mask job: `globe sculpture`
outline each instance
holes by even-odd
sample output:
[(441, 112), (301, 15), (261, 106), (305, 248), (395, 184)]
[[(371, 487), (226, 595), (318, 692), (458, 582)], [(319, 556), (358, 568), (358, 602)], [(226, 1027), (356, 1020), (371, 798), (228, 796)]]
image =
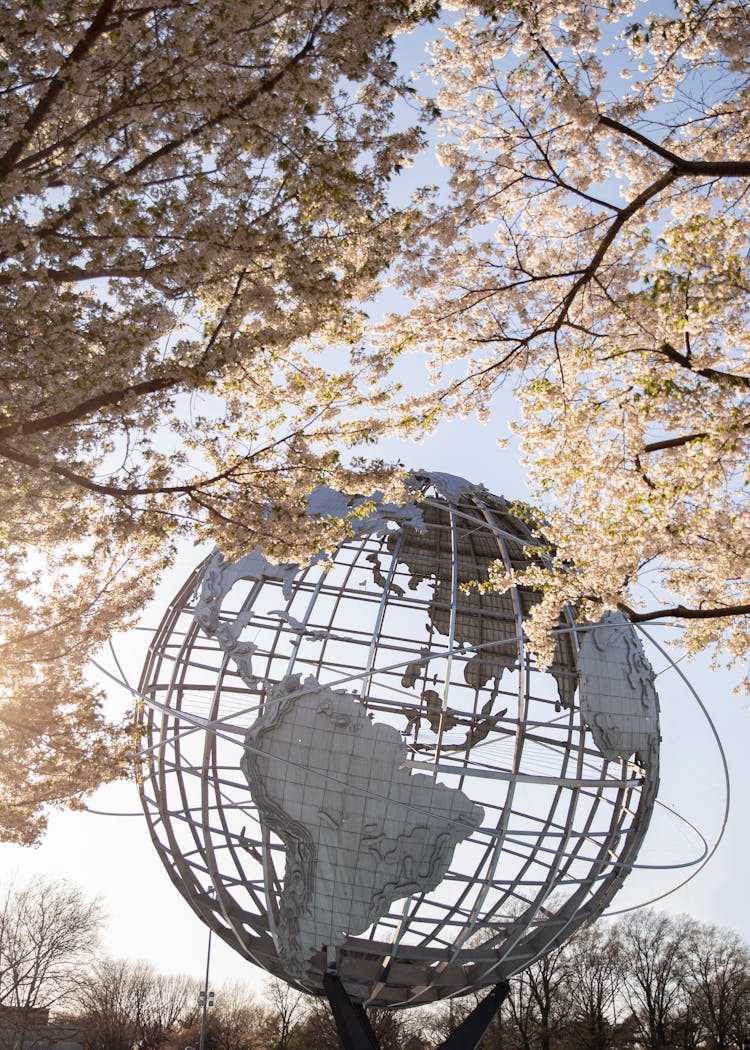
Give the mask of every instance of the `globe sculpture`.
[(143, 736), (141, 794), (154, 842), (175, 884), (205, 922), (247, 959), (301, 990), (320, 995), (333, 973), (351, 1003), (402, 1008), (497, 986), (605, 909), (632, 866), (652, 813), (658, 780), (659, 728), (654, 676), (634, 628), (617, 613), (582, 627), (570, 611), (561, 619), (550, 668), (538, 667), (524, 640), (524, 622), (538, 597), (520, 586), (495, 594), (465, 585), (486, 580), (492, 562), (515, 571), (544, 556), (540, 542), (501, 497), (449, 475), (417, 473), (404, 506), (358, 501), (321, 487), (308, 497), (310, 515), (340, 517), (360, 505), (350, 536), (334, 552), (302, 566), (271, 564), (258, 549), (230, 564), (217, 552), (196, 569), (175, 598), (153, 638), (140, 684)]

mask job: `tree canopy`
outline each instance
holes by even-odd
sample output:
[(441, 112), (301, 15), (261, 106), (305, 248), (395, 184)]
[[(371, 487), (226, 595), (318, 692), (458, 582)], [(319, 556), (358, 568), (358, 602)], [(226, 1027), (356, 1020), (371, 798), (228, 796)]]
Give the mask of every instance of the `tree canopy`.
[[(673, 917), (649, 908), (610, 921), (600, 920), (575, 932), (568, 941), (512, 979), (510, 992), (481, 1043), (481, 1049), (602, 1050), (745, 1050), (750, 1032), (750, 948), (733, 929), (719, 928), (686, 916)], [(94, 1050), (186, 1050), (201, 1042), (203, 977), (161, 973), (148, 961), (111, 958), (101, 951), (102, 916), (100, 904), (66, 881), (35, 878), (25, 883), (11, 881), (0, 888), (0, 1048), (20, 1050), (25, 1046), (79, 1040)], [(341, 1046), (333, 1015), (325, 999), (309, 997), (274, 979), (266, 981), (261, 993), (235, 981), (219, 986), (206, 1016), (205, 1045), (207, 1050), (336, 1050)], [(476, 996), (464, 996), (403, 1011), (367, 1008), (381, 1050), (427, 1050), (443, 1043), (476, 1004)]]
[[(211, 0), (77, 1), (1, 2), (0, 88), (5, 119), (0, 134), (0, 445), (3, 601), (0, 607), (0, 836), (24, 843), (37, 839), (49, 805), (74, 805), (128, 763), (128, 734), (107, 722), (86, 661), (111, 633), (132, 623), (181, 538), (214, 540), (228, 552), (263, 541), (268, 556), (292, 560), (314, 544), (303, 495), (323, 479), (351, 493), (396, 483), (388, 465), (360, 454), (386, 433), (419, 434), (457, 411), (489, 419), (497, 387), (511, 383), (523, 408), (518, 431), (556, 561), (555, 572), (527, 569), (524, 581), (544, 592), (528, 632), (543, 660), (562, 604), (574, 603), (584, 619), (618, 606), (638, 620), (671, 613), (683, 618), (690, 649), (720, 642), (731, 659), (750, 651), (750, 524), (748, 520), (748, 233), (750, 18), (740, 0), (681, 0), (671, 5), (524, 0), (447, 4), (435, 25), (431, 72), (440, 89), (423, 106), (423, 122), (438, 120), (430, 139), (393, 113), (412, 88), (394, 61), (394, 34), (437, 17), (440, 5), (409, 0)], [(391, 201), (389, 182), (422, 145), (435, 143), (451, 183), (399, 213)], [(396, 260), (392, 278), (414, 297), (414, 308), (374, 330), (360, 311)], [(436, 387), (397, 399), (387, 369), (413, 348), (431, 359)]]
[(488, 419), (498, 385), (512, 382), (521, 405), (520, 434), (528, 471), (545, 517), (544, 531), (557, 550), (557, 572), (527, 572), (526, 581), (545, 592), (530, 633), (540, 654), (550, 653), (549, 633), (564, 603), (577, 604), (582, 616), (597, 620), (604, 608), (623, 607), (636, 621), (672, 613), (687, 623), (686, 643), (692, 650), (720, 640), (729, 656), (746, 657), (750, 640), (750, 524), (747, 511), (750, 376), (748, 239), (750, 19), (744, 2), (685, 0), (663, 5), (511, 0), (450, 5), (461, 13), (433, 45), (433, 73), (440, 80), (441, 158), (450, 176), (450, 194), (434, 196), (413, 232), (399, 278), (408, 282), (418, 302), (409, 319), (393, 318), (382, 339), (394, 354), (415, 346), (431, 357), (437, 390), (410, 405), (411, 417), (423, 425), (443, 414), (474, 411)]
[[(648, 908), (610, 922), (602, 920), (576, 931), (568, 941), (512, 979), (510, 992), (481, 1043), (482, 1050), (529, 1050), (634, 1050), (745, 1050), (750, 1029), (750, 948), (734, 930), (712, 926), (687, 916), (673, 917)], [(203, 977), (160, 973), (149, 962), (110, 958), (98, 949), (102, 918), (98, 902), (86, 899), (79, 888), (64, 881), (36, 880), (5, 885), (0, 893), (0, 1046), (5, 1050), (22, 1050), (23, 1045), (60, 1042), (72, 1037), (95, 1050), (187, 1050), (201, 1041)], [(276, 979), (267, 981), (260, 993), (236, 981), (219, 986), (206, 1016), (205, 1050), (339, 1050), (341, 1045), (333, 1015), (326, 1000), (304, 995)], [(367, 1008), (381, 1050), (427, 1050), (443, 1043), (476, 1004), (476, 996), (464, 996), (403, 1011)]]

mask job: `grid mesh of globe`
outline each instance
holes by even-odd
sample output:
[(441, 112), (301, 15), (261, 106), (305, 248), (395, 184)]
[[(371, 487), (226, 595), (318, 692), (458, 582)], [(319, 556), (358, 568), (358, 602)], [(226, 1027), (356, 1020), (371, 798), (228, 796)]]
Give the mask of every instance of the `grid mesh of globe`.
[[(408, 1005), (487, 986), (518, 971), (606, 905), (626, 874), (648, 823), (658, 779), (658, 754), (607, 762), (583, 724), (577, 699), (579, 637), (571, 618), (562, 624), (551, 669), (542, 673), (524, 648), (522, 623), (535, 597), (517, 588), (502, 595), (467, 591), (462, 585), (485, 578), (491, 560), (519, 568), (536, 554), (537, 542), (499, 498), (475, 491), (456, 500), (426, 495), (419, 503), (426, 529), (405, 525), (343, 543), (331, 562), (313, 563), (290, 578), (238, 580), (222, 601), (221, 616), (226, 623), (244, 624), (239, 640), (251, 640), (254, 690), (228, 650), (198, 626), (195, 617), (202, 571), (199, 567), (175, 599), (152, 642), (140, 688), (153, 702), (142, 711), (145, 736), (142, 796), (155, 843), (176, 884), (203, 918), (242, 954), (278, 976), (289, 979), (273, 941), (285, 871), (285, 846), (260, 818), (240, 766), (246, 732), (268, 703), (267, 686), (295, 674), (357, 695), (370, 717), (398, 728), (406, 747), (406, 767), (463, 791), (484, 809), (483, 825), (458, 846), (440, 887), (394, 903), (366, 932), (348, 938), (336, 951), (336, 967), (353, 996), (374, 1005)], [(299, 985), (319, 994), (328, 959), (322, 951)]]

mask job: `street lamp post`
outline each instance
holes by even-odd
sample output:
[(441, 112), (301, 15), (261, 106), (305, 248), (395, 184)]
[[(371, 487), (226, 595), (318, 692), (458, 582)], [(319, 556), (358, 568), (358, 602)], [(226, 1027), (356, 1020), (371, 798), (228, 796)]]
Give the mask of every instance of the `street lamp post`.
[(209, 1005), (213, 1006), (213, 993), (209, 991), (209, 978), (211, 947), (212, 931), (209, 926), (206, 959), (206, 963), (204, 987), (200, 997), (202, 1004), (202, 1014), (199, 1046), (199, 1050), (205, 1050), (205, 1043), (207, 1016), (207, 1010)]

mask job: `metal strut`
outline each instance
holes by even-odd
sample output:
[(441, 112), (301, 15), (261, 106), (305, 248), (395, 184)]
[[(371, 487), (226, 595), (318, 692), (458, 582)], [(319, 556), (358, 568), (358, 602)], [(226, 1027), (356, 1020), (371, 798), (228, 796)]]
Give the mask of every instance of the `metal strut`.
[[(333, 972), (326, 972), (322, 980), (333, 1013), (343, 1050), (381, 1050), (363, 1007), (351, 1000), (339, 978)], [(446, 1040), (435, 1050), (476, 1050), (492, 1020), (496, 1015), (509, 992), (509, 983), (505, 981), (496, 986), (471, 1012)]]
[(343, 1050), (380, 1050), (378, 1043), (362, 1004), (353, 1003), (340, 980), (334, 973), (326, 972), (323, 977), (323, 985), (333, 1013)]

